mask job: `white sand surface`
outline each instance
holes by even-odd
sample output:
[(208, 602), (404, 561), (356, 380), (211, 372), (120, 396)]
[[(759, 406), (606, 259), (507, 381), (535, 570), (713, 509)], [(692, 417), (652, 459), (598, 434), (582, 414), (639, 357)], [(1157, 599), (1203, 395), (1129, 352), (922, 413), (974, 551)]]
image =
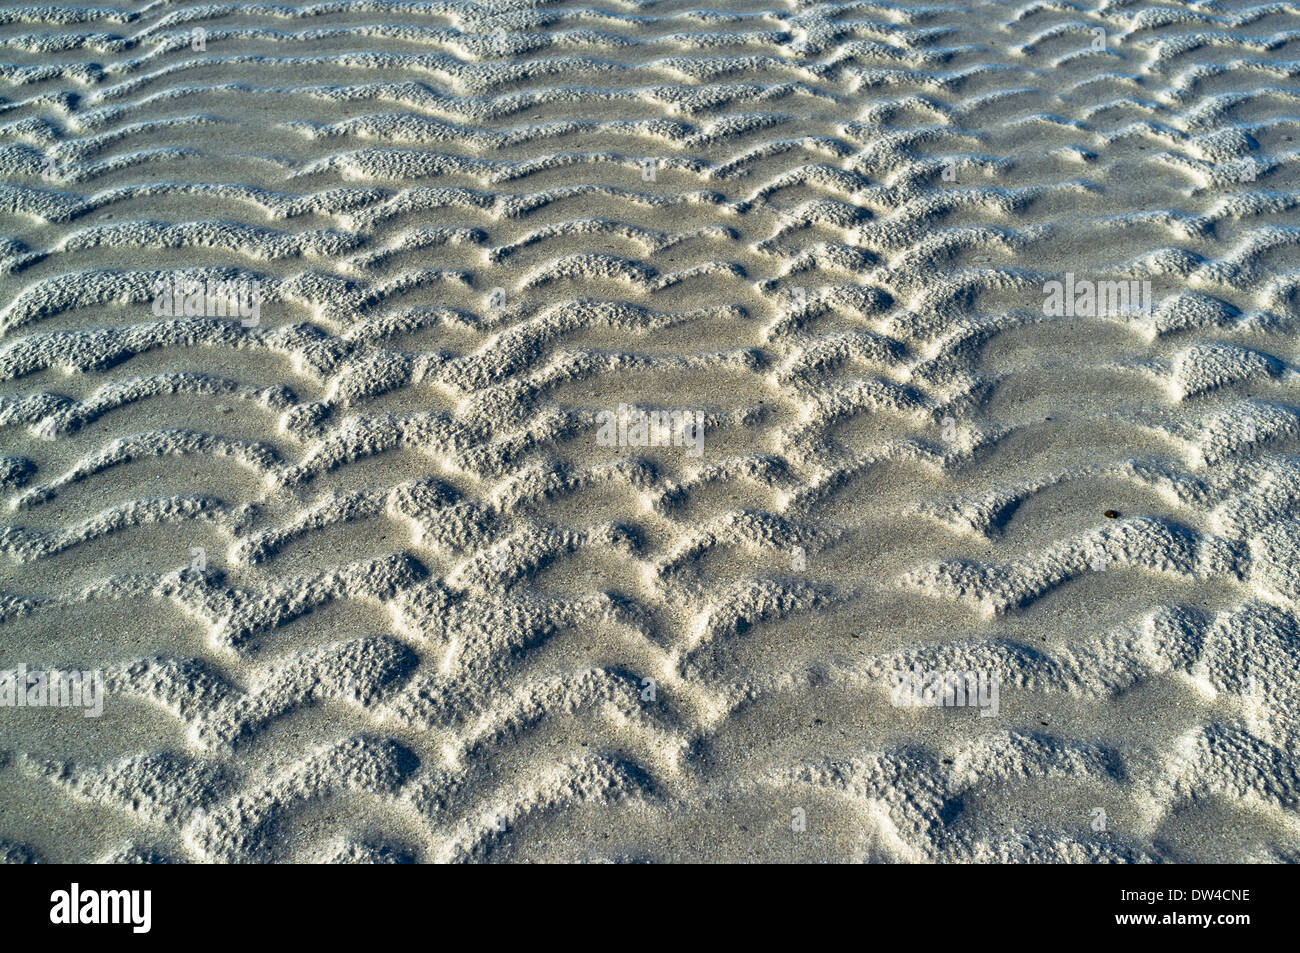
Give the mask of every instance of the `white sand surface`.
[[(102, 713), (40, 704), (0, 707), (0, 858), (65, 862), (1293, 861), (1300, 858), (1300, 374), (1300, 4), (1293, 2), (684, 2), (108, 2), (94, 6), (4, 6), (0, 17), (0, 669), (73, 670), (103, 679)], [(242, 316), (156, 306), (177, 280), (226, 281), (249, 296)], [(970, 680), (973, 697), (899, 696), (897, 674)], [(638, 439), (639, 413), (667, 413), (661, 446)], [(1104, 292), (1054, 309), (1052, 282)]]

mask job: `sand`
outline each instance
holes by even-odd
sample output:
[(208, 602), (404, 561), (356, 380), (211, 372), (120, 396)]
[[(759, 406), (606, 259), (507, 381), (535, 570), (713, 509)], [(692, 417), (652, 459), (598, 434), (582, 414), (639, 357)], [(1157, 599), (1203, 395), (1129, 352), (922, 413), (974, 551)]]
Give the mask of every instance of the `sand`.
[(0, 707), (0, 859), (55, 862), (1267, 862), (1300, 860), (1300, 521), (1300, 174), (1300, 5), (1294, 2), (639, 3), (113, 3), (3, 8), (0, 25), (0, 670), (86, 672), (81, 707), (36, 693)]

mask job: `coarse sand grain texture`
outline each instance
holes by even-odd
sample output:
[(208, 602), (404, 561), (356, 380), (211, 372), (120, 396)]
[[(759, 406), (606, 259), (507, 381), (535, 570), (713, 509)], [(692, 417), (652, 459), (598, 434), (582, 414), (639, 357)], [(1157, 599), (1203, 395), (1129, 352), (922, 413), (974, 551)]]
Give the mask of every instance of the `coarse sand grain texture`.
[(21, 862), (1292, 862), (1300, 845), (1300, 2), (1131, 0), (588, 2), (107, 2), (94, 6), (5, 4), (0, 17), (0, 859)]

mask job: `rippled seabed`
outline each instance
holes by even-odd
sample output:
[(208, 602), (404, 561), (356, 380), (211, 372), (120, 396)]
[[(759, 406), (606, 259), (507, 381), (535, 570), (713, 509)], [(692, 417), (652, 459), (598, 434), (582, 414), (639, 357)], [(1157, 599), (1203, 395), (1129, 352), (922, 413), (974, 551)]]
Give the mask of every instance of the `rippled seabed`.
[[(83, 708), (13, 704), (0, 710), (0, 854), (11, 860), (1287, 861), (1298, 858), (1300, 391), (1297, 387), (1300, 4), (1095, 2), (924, 4), (388, 3), (346, 1), (314, 5), (146, 3), (0, 9), (0, 666), (87, 672)], [(971, 696), (898, 692), (898, 672), (919, 683), (971, 673)], [(224, 317), (188, 281), (224, 281), (241, 296)], [(638, 424), (647, 411), (678, 414), (648, 435)], [(102, 715), (85, 701), (103, 678)]]

